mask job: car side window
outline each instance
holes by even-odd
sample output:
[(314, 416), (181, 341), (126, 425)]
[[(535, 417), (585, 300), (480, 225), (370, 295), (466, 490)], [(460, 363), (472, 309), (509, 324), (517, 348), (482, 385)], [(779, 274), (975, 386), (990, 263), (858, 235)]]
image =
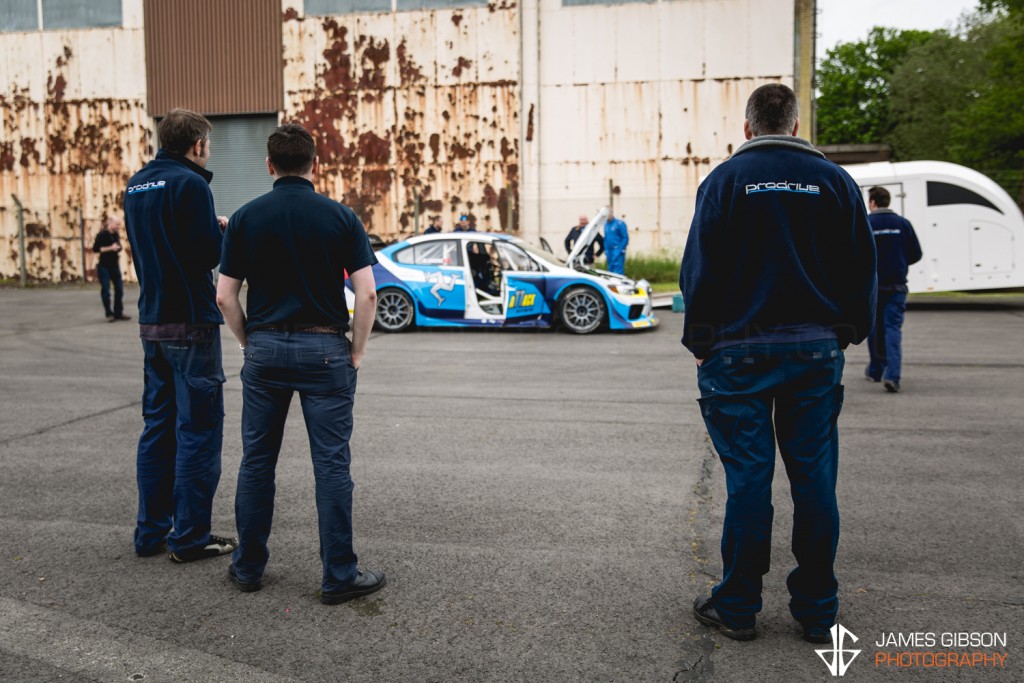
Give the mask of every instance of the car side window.
[(409, 265), (434, 266), (448, 267), (453, 266), (461, 266), (463, 262), (458, 240), (434, 240), (407, 247), (395, 253), (394, 260), (398, 263)]

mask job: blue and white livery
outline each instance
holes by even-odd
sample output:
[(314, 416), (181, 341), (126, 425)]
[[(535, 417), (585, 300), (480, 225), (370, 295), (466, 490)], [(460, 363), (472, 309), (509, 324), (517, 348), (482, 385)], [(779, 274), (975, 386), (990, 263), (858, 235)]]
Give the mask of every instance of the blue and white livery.
[(373, 267), (378, 297), (376, 324), (381, 331), (396, 332), (418, 327), (526, 327), (545, 328), (559, 325), (571, 333), (586, 334), (602, 329), (629, 330), (655, 327), (659, 321), (652, 313), (649, 283), (642, 280), (637, 282), (613, 273), (584, 268), (581, 255), (603, 226), (608, 213), (604, 209), (591, 220), (564, 264), (551, 254), (531, 246), (517, 238), (501, 234), (468, 232), (424, 234), (386, 247), (377, 252), (379, 263)]

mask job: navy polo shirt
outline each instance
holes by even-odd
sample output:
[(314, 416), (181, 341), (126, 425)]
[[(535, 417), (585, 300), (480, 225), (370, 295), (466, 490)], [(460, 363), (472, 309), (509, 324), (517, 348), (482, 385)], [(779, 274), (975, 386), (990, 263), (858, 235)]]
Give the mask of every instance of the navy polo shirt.
[(349, 313), (344, 290), (345, 271), (351, 273), (378, 263), (361, 222), (350, 208), (316, 192), (311, 182), (298, 176), (287, 176), (277, 179), (271, 191), (249, 202), (233, 214), (225, 231), (220, 270), (223, 275), (248, 282), (246, 332), (271, 324), (332, 325), (348, 331)]

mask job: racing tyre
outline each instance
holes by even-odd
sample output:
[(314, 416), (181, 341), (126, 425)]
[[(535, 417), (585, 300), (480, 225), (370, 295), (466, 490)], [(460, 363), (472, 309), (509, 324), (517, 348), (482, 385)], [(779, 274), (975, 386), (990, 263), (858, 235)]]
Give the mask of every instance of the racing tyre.
[(401, 332), (410, 328), (414, 321), (414, 313), (413, 302), (408, 294), (398, 288), (387, 288), (378, 292), (378, 297), (376, 309), (376, 327), (386, 332)]
[(563, 294), (559, 301), (557, 309), (561, 323), (568, 331), (577, 334), (586, 334), (596, 331), (605, 323), (606, 315), (606, 305), (601, 295), (590, 287), (573, 287)]

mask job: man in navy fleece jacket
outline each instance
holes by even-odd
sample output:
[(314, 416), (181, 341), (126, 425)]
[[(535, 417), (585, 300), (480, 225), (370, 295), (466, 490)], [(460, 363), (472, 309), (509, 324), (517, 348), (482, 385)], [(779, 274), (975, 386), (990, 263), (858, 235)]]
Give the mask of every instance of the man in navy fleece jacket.
[(234, 539), (211, 535), (211, 510), (220, 475), (223, 419), (223, 374), (220, 329), (223, 319), (215, 301), (212, 269), (220, 262), (223, 219), (216, 216), (209, 183), (213, 175), (205, 168), (210, 156), (210, 122), (198, 113), (174, 108), (158, 123), (161, 148), (155, 158), (129, 180), (124, 201), (126, 224), (140, 287), (139, 308), (140, 335), (144, 352), (143, 428), (137, 451), (138, 510), (134, 549), (139, 556), (155, 556), (167, 550), (173, 562), (188, 562), (232, 552), (237, 544)]
[(797, 99), (791, 88), (772, 83), (756, 89), (747, 102), (744, 130), (747, 141), (700, 185), (679, 279), (686, 310), (682, 341), (697, 359), (701, 414), (725, 469), (728, 496), (722, 541), (723, 579), (707, 596), (694, 601), (695, 618), (737, 640), (755, 638), (755, 614), (761, 610), (762, 577), (769, 569), (773, 509), (770, 498), (777, 440), (790, 479), (795, 508), (792, 545), (797, 565), (787, 578), (792, 616), (802, 625), (805, 640), (828, 643), (838, 608), (838, 585), (833, 568), (839, 533), (839, 519), (835, 493), (838, 455), (837, 419), (842, 405), (843, 348), (863, 340), (871, 329), (876, 297), (875, 246), (859, 190), (848, 174), (796, 135), (798, 127)]

